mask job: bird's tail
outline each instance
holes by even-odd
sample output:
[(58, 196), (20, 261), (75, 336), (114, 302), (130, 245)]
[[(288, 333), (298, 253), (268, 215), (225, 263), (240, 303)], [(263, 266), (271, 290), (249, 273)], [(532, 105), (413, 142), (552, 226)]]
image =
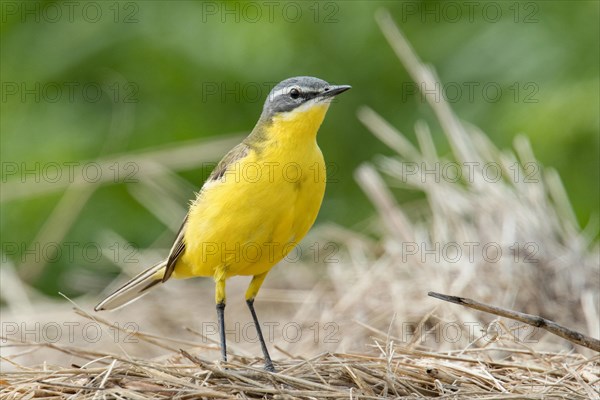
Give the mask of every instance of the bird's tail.
[(126, 305), (136, 300), (149, 292), (149, 289), (162, 282), (162, 280), (166, 267), (167, 260), (165, 260), (153, 266), (142, 272), (123, 285), (101, 302), (94, 308), (95, 311), (108, 310), (114, 310)]

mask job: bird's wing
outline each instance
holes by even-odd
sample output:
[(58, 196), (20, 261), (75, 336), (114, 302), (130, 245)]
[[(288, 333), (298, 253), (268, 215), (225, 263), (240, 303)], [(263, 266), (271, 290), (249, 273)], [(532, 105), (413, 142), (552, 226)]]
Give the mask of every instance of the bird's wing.
[(226, 154), (211, 173), (204, 185), (210, 182), (218, 180), (223, 177), (225, 173), (229, 166), (242, 159), (248, 155), (250, 148), (244, 141), (235, 147)]
[[(217, 181), (223, 177), (229, 166), (247, 156), (250, 148), (246, 143), (242, 142), (227, 153), (211, 173), (205, 183), (204, 183), (202, 191), (207, 184), (213, 182)], [(170, 278), (174, 270), (177, 261), (185, 249), (185, 245), (184, 238), (187, 226), (188, 214), (185, 218), (177, 234), (177, 236), (168, 256), (166, 265), (166, 269), (161, 282), (164, 282)]]
[(174, 243), (170, 251), (169, 255), (167, 259), (165, 272), (161, 281), (164, 282), (168, 280), (172, 274), (174, 270), (177, 261), (179, 257), (184, 251), (185, 247), (184, 237), (187, 225), (188, 215), (186, 215), (182, 224), (178, 232)]

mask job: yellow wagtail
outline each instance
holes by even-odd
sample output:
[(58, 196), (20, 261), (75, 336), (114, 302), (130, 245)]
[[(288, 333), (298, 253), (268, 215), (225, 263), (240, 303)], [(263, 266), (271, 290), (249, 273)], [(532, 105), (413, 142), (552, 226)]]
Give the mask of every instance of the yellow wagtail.
[(283, 81), (274, 87), (267, 98), (260, 118), (249, 136), (227, 154), (216, 166), (191, 205), (169, 254), (165, 260), (139, 274), (109, 296), (95, 307), (95, 311), (115, 309), (137, 299), (159, 283), (167, 281), (170, 277), (183, 278), (201, 276), (214, 278), (216, 286), (215, 295), (223, 361), (227, 361), (224, 319), (224, 312), (226, 296), (225, 283), (227, 278), (238, 275), (253, 276), (245, 295), (257, 332), (265, 360), (265, 370), (275, 371), (267, 349), (253, 304), (256, 296), (269, 270), (292, 250), (306, 234), (315, 221), (324, 195), (326, 179), (324, 158), (315, 138), (333, 97), (351, 88), (347, 85), (335, 86), (315, 77), (295, 77)]

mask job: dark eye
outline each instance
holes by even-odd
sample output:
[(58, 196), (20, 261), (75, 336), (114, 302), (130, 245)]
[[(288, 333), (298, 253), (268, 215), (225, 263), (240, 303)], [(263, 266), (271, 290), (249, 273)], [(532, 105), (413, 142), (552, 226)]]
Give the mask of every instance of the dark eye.
[(290, 91), (290, 97), (293, 99), (297, 99), (300, 95), (300, 90), (296, 88), (292, 88)]

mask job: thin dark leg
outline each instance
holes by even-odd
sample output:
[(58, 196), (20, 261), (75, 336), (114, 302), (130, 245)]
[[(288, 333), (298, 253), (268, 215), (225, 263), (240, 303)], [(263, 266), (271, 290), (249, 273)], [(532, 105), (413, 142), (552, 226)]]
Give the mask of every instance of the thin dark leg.
[(216, 305), (217, 311), (218, 320), (220, 336), (221, 346), (221, 350), (222, 360), (226, 362), (227, 360), (226, 341), (225, 332), (224, 315), (225, 303), (223, 302)]
[(250, 310), (253, 320), (255, 324), (260, 343), (265, 360), (265, 370), (272, 372), (276, 371), (274, 367), (266, 346), (263, 336), (255, 310), (253, 304), (255, 300), (251, 299), (247, 300), (247, 304)]

